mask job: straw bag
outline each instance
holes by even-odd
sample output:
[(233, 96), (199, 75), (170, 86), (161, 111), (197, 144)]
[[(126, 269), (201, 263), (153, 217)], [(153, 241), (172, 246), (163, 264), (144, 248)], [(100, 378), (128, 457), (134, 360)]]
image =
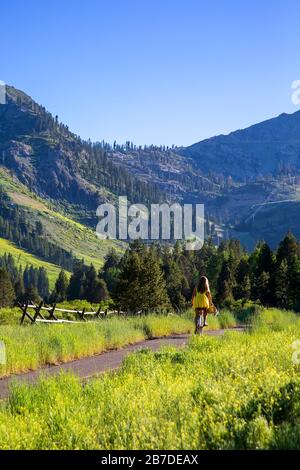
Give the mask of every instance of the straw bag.
[(216, 315), (218, 311), (218, 310), (214, 304), (210, 304), (209, 308), (208, 308), (207, 312), (210, 314)]

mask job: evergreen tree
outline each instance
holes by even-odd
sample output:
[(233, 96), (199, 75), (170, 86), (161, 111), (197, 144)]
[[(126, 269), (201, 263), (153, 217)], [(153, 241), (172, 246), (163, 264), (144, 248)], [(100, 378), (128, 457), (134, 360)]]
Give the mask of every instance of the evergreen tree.
[(287, 308), (289, 303), (289, 290), (288, 267), (287, 259), (283, 259), (276, 271), (275, 284), (275, 296), (278, 306), (282, 308)]
[(61, 270), (55, 284), (55, 290), (54, 288), (53, 298), (55, 302), (62, 302), (66, 300), (67, 298), (67, 294), (69, 285), (69, 281), (67, 276), (64, 270)]
[(48, 298), (49, 294), (49, 282), (46, 270), (44, 269), (46, 268), (40, 267), (38, 271), (37, 285), (37, 289), (40, 296), (44, 299)]
[(120, 269), (117, 265), (113, 267), (105, 268), (105, 270), (100, 272), (99, 274), (99, 278), (103, 278), (103, 279), (112, 298), (115, 298), (120, 280)]
[(232, 259), (230, 257), (228, 260), (224, 260), (217, 283), (217, 301), (222, 305), (229, 302), (233, 302), (233, 290), (235, 286), (234, 272), (233, 267)]
[(288, 272), (289, 294), (289, 307), (296, 310), (296, 311), (300, 311), (300, 257), (297, 256), (290, 260)]
[(141, 261), (139, 255), (135, 252), (130, 249), (127, 249), (120, 263), (120, 281), (117, 288), (116, 297), (119, 304), (123, 310), (133, 312), (139, 310), (139, 300), (140, 296), (139, 287), (139, 273), (141, 269)]
[(284, 259), (288, 261), (288, 262), (296, 257), (300, 256), (300, 251), (299, 244), (296, 239), (294, 235), (290, 232), (288, 232), (286, 236), (284, 238), (280, 243), (278, 248), (276, 257), (277, 265), (279, 266)]
[(154, 249), (148, 249), (139, 243), (134, 243), (126, 252), (120, 264), (121, 273), (120, 274), (120, 282), (118, 287), (117, 296), (118, 301), (122, 309), (134, 313), (140, 310), (146, 312), (168, 307), (169, 301), (167, 294), (165, 280), (158, 257)]
[(22, 276), (19, 276), (14, 285), (14, 287), (16, 299), (18, 302), (22, 302), (24, 297), (24, 285)]
[(158, 309), (168, 308), (170, 305), (166, 288), (166, 284), (160, 263), (153, 250), (150, 250), (148, 254), (142, 258), (141, 269), (139, 275), (139, 295), (137, 299), (140, 305), (136, 307), (146, 312), (155, 311)]
[(85, 270), (83, 261), (77, 261), (74, 265), (74, 269), (70, 279), (67, 295), (68, 300), (82, 299), (84, 298), (85, 284)]
[(105, 281), (103, 279), (97, 278), (93, 284), (91, 290), (86, 298), (92, 303), (100, 303), (101, 301), (105, 301), (109, 299), (109, 292), (106, 285)]
[(188, 289), (188, 285), (187, 281), (180, 268), (174, 259), (169, 256), (165, 261), (163, 267), (164, 275), (166, 283), (168, 296), (173, 307), (174, 307), (178, 310), (181, 310), (187, 307), (187, 303), (184, 294)]
[(25, 289), (24, 296), (24, 301), (27, 302), (39, 303), (41, 300), (40, 296), (39, 295), (37, 289), (34, 285), (30, 285)]
[(249, 299), (251, 294), (251, 283), (249, 273), (249, 265), (248, 258), (244, 256), (240, 261), (237, 267), (236, 272), (236, 284), (234, 290), (233, 289), (235, 299), (241, 299), (245, 301)]
[(0, 307), (11, 306), (13, 303), (15, 299), (15, 294), (11, 281), (9, 274), (4, 268), (0, 268)]
[(270, 284), (270, 275), (268, 272), (262, 271), (257, 278), (255, 278), (253, 290), (255, 296), (254, 300), (258, 300), (262, 302), (261, 303), (265, 305), (269, 305), (270, 295), (271, 297)]
[(83, 297), (93, 303), (98, 303), (103, 300), (107, 300), (109, 297), (108, 289), (104, 280), (99, 278), (95, 269), (92, 264), (87, 271), (85, 277), (85, 281), (84, 288)]

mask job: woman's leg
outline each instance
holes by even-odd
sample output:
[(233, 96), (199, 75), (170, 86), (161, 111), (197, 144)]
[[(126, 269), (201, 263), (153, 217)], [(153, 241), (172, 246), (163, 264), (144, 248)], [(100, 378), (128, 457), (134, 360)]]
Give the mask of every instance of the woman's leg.
[(202, 313), (201, 309), (197, 308), (196, 310), (195, 308), (195, 334), (199, 334), (199, 322), (200, 316)]
[(207, 318), (208, 313), (207, 309), (204, 309), (203, 313), (204, 321), (204, 326), (208, 326), (208, 324), (206, 320)]
[(193, 334), (197, 334), (198, 332), (198, 317), (199, 315), (197, 309), (195, 311), (195, 333)]

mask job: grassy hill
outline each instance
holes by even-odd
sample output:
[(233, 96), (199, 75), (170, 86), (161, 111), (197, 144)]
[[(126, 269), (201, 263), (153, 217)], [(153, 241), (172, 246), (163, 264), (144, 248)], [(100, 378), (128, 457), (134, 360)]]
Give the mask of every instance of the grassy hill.
[(57, 277), (61, 269), (60, 267), (53, 264), (47, 262), (17, 247), (12, 243), (0, 237), (0, 256), (2, 256), (6, 253), (11, 254), (14, 258), (18, 267), (20, 266), (24, 269), (27, 264), (32, 266), (36, 268), (43, 267), (47, 270), (49, 280), (50, 288), (51, 289), (53, 288)]
[(24, 185), (11, 173), (5, 168), (0, 166), (0, 185), (9, 198), (12, 204), (22, 208), (25, 212), (27, 221), (33, 226), (39, 221), (43, 227), (43, 234), (48, 240), (66, 250), (72, 252), (75, 257), (79, 258), (83, 258), (86, 264), (93, 263), (97, 269), (102, 266), (104, 257), (110, 248), (114, 248), (118, 251), (123, 250), (123, 245), (118, 242), (107, 240), (99, 240), (93, 230), (64, 214), (61, 208), (50, 201), (43, 199), (32, 192)]

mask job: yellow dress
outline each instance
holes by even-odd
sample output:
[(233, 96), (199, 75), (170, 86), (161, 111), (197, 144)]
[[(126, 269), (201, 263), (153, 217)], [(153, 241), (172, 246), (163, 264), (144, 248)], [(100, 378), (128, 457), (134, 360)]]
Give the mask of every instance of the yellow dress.
[(194, 308), (207, 309), (209, 309), (210, 305), (210, 303), (208, 297), (205, 293), (196, 292), (195, 297), (194, 295), (193, 301), (192, 303)]

